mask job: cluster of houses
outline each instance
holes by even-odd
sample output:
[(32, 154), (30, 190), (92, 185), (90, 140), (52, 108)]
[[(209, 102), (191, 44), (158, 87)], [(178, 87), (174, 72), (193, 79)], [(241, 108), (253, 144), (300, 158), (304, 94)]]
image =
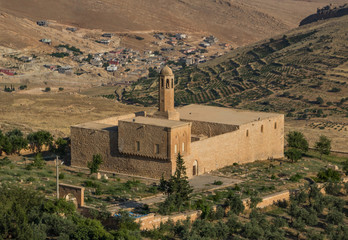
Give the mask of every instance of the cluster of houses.
[(12, 76), (16, 75), (16, 72), (14, 70), (8, 69), (0, 69), (0, 73), (2, 73), (6, 75)]
[(206, 48), (211, 46), (218, 42), (218, 39), (212, 35), (211, 36), (205, 37), (201, 43), (199, 45), (202, 47)]

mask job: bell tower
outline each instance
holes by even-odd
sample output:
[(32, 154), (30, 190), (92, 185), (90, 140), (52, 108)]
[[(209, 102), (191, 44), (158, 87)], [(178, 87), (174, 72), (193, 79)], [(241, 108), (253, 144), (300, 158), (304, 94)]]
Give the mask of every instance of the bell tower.
[(155, 113), (155, 117), (164, 118), (171, 120), (180, 120), (179, 113), (175, 110), (174, 105), (174, 75), (171, 69), (167, 66), (166, 66), (161, 70), (160, 74), (159, 81), (158, 87), (159, 85), (159, 106), (158, 111), (159, 112)]

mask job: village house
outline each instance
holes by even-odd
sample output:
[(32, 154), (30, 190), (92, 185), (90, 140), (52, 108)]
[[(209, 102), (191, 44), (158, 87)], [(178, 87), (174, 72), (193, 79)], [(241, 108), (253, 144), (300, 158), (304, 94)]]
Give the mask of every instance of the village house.
[(77, 30), (77, 28), (73, 27), (67, 27), (66, 30), (72, 32), (76, 32)]
[(43, 26), (48, 26), (48, 22), (44, 20), (39, 21), (35, 22), (38, 24), (36, 25)]
[(108, 66), (107, 66), (106, 70), (109, 72), (113, 72), (117, 71), (118, 67), (116, 65), (112, 64)]
[(51, 39), (41, 39), (40, 42), (50, 45), (52, 44), (52, 43)]
[(110, 33), (105, 33), (100, 36), (107, 38), (112, 38), (114, 34)]

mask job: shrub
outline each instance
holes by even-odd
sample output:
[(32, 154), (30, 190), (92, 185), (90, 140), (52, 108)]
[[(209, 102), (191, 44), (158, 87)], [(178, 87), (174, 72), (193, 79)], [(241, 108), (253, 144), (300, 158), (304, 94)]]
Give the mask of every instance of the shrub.
[(59, 179), (64, 179), (65, 178), (65, 174), (64, 173), (60, 173), (59, 175)]
[(316, 150), (320, 153), (320, 159), (322, 159), (322, 155), (325, 154), (325, 155), (329, 155), (331, 150), (331, 140), (326, 137), (327, 136), (321, 135), (319, 139), (320, 140), (316, 142), (315, 145)]
[(63, 91), (65, 89), (63, 87), (59, 87), (59, 91)]
[(43, 158), (41, 153), (39, 153), (35, 155), (32, 165), (35, 167), (39, 169), (42, 169), (46, 164), (45, 160)]
[(329, 212), (326, 218), (327, 222), (332, 224), (339, 225), (337, 224), (343, 223), (344, 215), (344, 214), (336, 210), (334, 210)]
[(84, 180), (84, 186), (86, 187), (95, 188), (99, 187), (99, 184), (96, 183), (90, 180), (86, 180), (85, 182)]
[(338, 196), (340, 194), (342, 187), (340, 183), (333, 183), (331, 182), (325, 186), (325, 191), (326, 193), (331, 195)]
[(301, 174), (297, 173), (296, 174), (291, 176), (289, 180), (293, 182), (299, 182), (299, 179), (300, 181), (303, 177)]
[(235, 194), (231, 191), (230, 191), (228, 196), (225, 201), (224, 205), (226, 206), (224, 207), (229, 207), (230, 209), (229, 213), (230, 212), (234, 214), (238, 215), (243, 212), (245, 208), (243, 203), (240, 197)]
[(339, 182), (341, 178), (341, 174), (339, 172), (332, 169), (325, 169), (327, 170), (322, 170), (319, 172), (318, 172), (317, 176), (320, 181), (325, 182), (331, 181), (332, 182)]
[(46, 92), (50, 92), (51, 90), (51, 88), (50, 87), (46, 87), (44, 91)]
[(222, 185), (223, 183), (223, 182), (219, 180), (215, 180), (213, 184), (214, 185)]
[(294, 163), (295, 162), (296, 162), (300, 159), (302, 158), (302, 152), (299, 150), (295, 148), (291, 148), (285, 152), (285, 156)]
[(0, 167), (3, 166), (9, 165), (11, 162), (11, 160), (7, 157), (2, 158), (4, 159), (0, 159)]
[(93, 157), (92, 161), (89, 162), (88, 161), (87, 166), (90, 170), (90, 174), (97, 173), (99, 169), (100, 166), (103, 162), (101, 154), (95, 154), (97, 155), (93, 155)]

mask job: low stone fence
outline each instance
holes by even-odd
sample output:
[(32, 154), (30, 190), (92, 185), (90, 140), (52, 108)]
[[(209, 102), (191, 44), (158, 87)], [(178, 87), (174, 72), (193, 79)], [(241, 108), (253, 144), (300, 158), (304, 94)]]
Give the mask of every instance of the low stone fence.
[[(189, 217), (192, 222), (199, 218), (201, 214), (200, 210), (196, 211), (193, 211), (171, 215), (164, 216), (160, 215), (153, 214), (153, 213), (136, 219), (135, 222), (140, 223), (140, 230), (150, 230), (159, 227), (161, 223), (165, 223), (171, 220), (175, 223), (175, 222), (185, 220)], [(262, 197), (262, 201), (256, 206), (259, 208), (263, 208), (272, 205), (278, 201), (289, 200), (290, 198), (290, 194), (289, 190), (284, 191), (272, 194)], [(249, 209), (248, 201), (249, 203), (249, 198), (243, 199), (243, 203), (245, 207), (245, 209)], [(212, 210), (216, 210), (216, 206), (214, 206)]]
[(196, 211), (193, 211), (171, 215), (161, 216), (163, 215), (157, 215), (153, 213), (136, 219), (135, 222), (140, 223), (140, 229), (143, 230), (148, 230), (160, 227), (160, 223), (165, 223), (171, 220), (175, 223), (175, 222), (185, 220), (189, 218), (192, 222), (199, 218), (201, 214), (200, 210)]

